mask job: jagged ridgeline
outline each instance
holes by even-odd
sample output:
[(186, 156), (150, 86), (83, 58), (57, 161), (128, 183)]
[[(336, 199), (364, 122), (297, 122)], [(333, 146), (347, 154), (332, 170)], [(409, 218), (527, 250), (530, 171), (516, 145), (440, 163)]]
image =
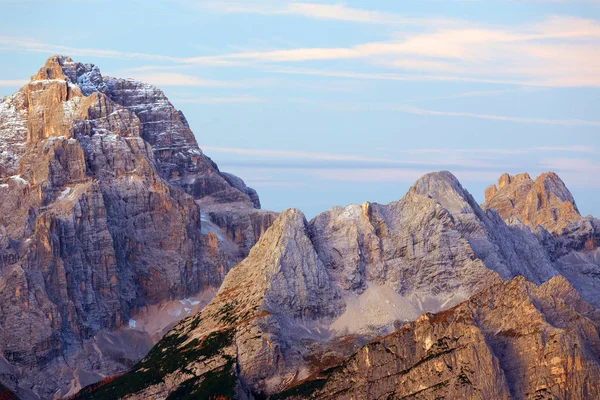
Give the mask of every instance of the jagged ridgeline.
[(300, 210), (291, 209), (282, 213), (251, 250), (249, 256), (229, 271), (218, 293), (204, 309), (177, 324), (142, 361), (121, 377), (83, 389), (76, 399), (107, 399), (122, 397), (137, 399), (235, 398), (242, 399), (404, 399), (586, 399), (599, 397), (600, 365), (599, 313), (600, 265), (600, 220), (580, 216), (572, 197), (557, 174), (544, 174), (534, 181), (525, 175), (501, 177), (498, 187), (487, 191), (488, 202), (481, 207), (450, 172), (430, 173), (418, 180), (401, 200), (385, 205), (371, 203), (334, 208), (307, 222)]
[(0, 102), (0, 346), (0, 381), (22, 397), (60, 397), (76, 393), (81, 387), (127, 369), (140, 360), (168, 327), (207, 302), (188, 298), (204, 293), (203, 299), (210, 299), (231, 267), (242, 259), (277, 215), (260, 209), (259, 196), (239, 178), (223, 172), (200, 150), (183, 114), (175, 109), (160, 89), (134, 80), (105, 77), (95, 65), (75, 62), (66, 56), (52, 56), (26, 86)]

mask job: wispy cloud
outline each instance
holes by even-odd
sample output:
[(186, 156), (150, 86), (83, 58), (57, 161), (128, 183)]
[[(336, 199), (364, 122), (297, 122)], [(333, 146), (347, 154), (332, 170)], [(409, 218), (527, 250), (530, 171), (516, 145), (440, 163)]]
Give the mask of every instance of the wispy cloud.
[[(78, 48), (52, 44), (18, 37), (0, 37), (0, 50), (69, 54), (73, 55), (134, 60), (159, 61), (181, 67), (192, 66), (218, 66), (259, 68), (269, 72), (361, 79), (462, 81), (548, 87), (600, 86), (600, 22), (590, 19), (560, 16), (555, 16), (536, 22), (512, 26), (481, 26), (475, 23), (443, 24), (434, 19), (408, 18), (414, 26), (409, 33), (403, 28), (388, 40), (360, 43), (345, 47), (308, 47), (261, 50), (247, 50), (215, 55), (194, 55), (183, 57), (89, 48)], [(203, 3), (203, 7), (210, 4), (227, 12), (263, 12), (269, 14), (297, 14), (326, 19), (340, 19), (359, 22), (379, 22), (402, 21), (404, 17), (377, 11), (355, 9), (341, 5), (329, 5), (313, 3), (247, 2)], [(378, 70), (369, 72), (336, 71), (324, 69), (308, 70), (298, 68), (297, 64), (327, 62), (334, 60), (352, 60)]]
[(323, 160), (330, 161), (355, 161), (368, 162), (391, 163), (399, 162), (397, 160), (374, 157), (368, 157), (357, 155), (301, 151), (293, 151), (277, 149), (260, 149), (238, 148), (225, 147), (205, 146), (200, 147), (205, 151), (219, 153), (264, 157), (272, 158), (293, 159)]
[(0, 86), (20, 86), (24, 85), (29, 81), (25, 80), (0, 80)]
[(337, 168), (341, 169), (358, 168), (380, 168), (384, 169), (402, 167), (414, 168), (421, 166), (425, 168), (446, 168), (451, 166), (459, 168), (471, 167), (484, 168), (489, 167), (488, 163), (472, 158), (463, 158), (453, 155), (451, 151), (447, 152), (443, 157), (436, 155), (427, 160), (422, 157), (415, 159), (409, 159), (405, 157), (401, 159), (381, 157), (371, 157), (362, 155), (303, 151), (294, 151), (279, 149), (255, 149), (207, 146), (200, 145), (205, 152), (212, 153), (233, 154), (239, 156), (252, 156), (253, 160), (238, 160), (231, 162), (221, 160), (229, 165), (259, 168), (273, 168), (277, 169), (288, 168), (311, 169), (326, 168), (330, 169)]
[(600, 121), (585, 120), (577, 119), (551, 119), (539, 118), (519, 117), (498, 115), (473, 113), (469, 112), (461, 112), (441, 111), (431, 110), (407, 106), (392, 106), (391, 109), (403, 112), (420, 115), (457, 117), (462, 117), (489, 120), (522, 123), (570, 126), (587, 126), (600, 127)]
[(507, 155), (523, 155), (546, 152), (558, 152), (581, 153), (588, 154), (599, 153), (598, 149), (592, 146), (575, 145), (573, 146), (545, 146), (535, 147), (513, 148), (461, 148), (457, 149), (451, 148), (434, 148), (412, 149), (402, 149), (395, 151), (400, 153), (419, 154), (428, 154), (426, 153), (436, 154), (452, 152), (452, 153), (473, 154), (484, 154)]
[[(399, 169), (365, 169), (343, 170), (319, 170), (312, 172), (318, 179), (335, 181), (352, 182), (413, 182), (432, 170), (418, 170), (397, 168)], [(503, 173), (500, 171), (488, 171), (467, 170), (463, 171), (452, 171), (461, 181), (493, 182)]]
[(588, 159), (574, 158), (557, 158), (555, 159), (543, 160), (541, 163), (542, 166), (549, 169), (561, 171), (569, 171), (582, 173), (588, 176), (597, 176), (596, 174), (600, 173), (600, 163)]
[(166, 72), (162, 73), (156, 72), (158, 73), (141, 73), (133, 74), (132, 78), (158, 86), (190, 86), (213, 87), (226, 87), (230, 88), (235, 87), (242, 87), (246, 84), (240, 82), (212, 80), (205, 79), (190, 75), (178, 73), (168, 73)]
[[(362, 43), (348, 47), (314, 47), (260, 51), (245, 51), (217, 56), (199, 57), (189, 62), (239, 61), (257, 63), (282, 64), (339, 60), (358, 60), (371, 65), (385, 68), (416, 72), (429, 75), (420, 79), (432, 79), (434, 74), (441, 80), (465, 80), (545, 86), (600, 86), (600, 55), (596, 50), (600, 44), (600, 24), (596, 20), (559, 16), (520, 26), (494, 27), (445, 27), (433, 29), (423, 26), (423, 32), (403, 33), (388, 41)], [(332, 76), (366, 79), (391, 79), (402, 80), (419, 79), (414, 76), (387, 75), (380, 73), (357, 73), (331, 71)], [(310, 71), (292, 70), (287, 73), (303, 73), (309, 75)], [(327, 71), (318, 71), (312, 74), (326, 75)]]
[(439, 96), (423, 97), (417, 97), (409, 100), (415, 102), (437, 100), (444, 100), (465, 98), (482, 97), (498, 96), (498, 95), (518, 93), (528, 93), (537, 92), (544, 89), (543, 88), (531, 87), (526, 86), (524, 87), (519, 87), (510, 89), (488, 90), (470, 91)]
[(326, 4), (310, 2), (266, 1), (236, 1), (223, 0), (219, 1), (192, 2), (182, 1), (186, 5), (196, 8), (202, 8), (223, 13), (235, 13), (269, 15), (273, 16), (284, 15), (291, 15), (317, 19), (343, 21), (359, 23), (373, 24), (431, 26), (451, 26), (465, 23), (456, 19), (438, 17), (424, 18), (376, 10), (369, 10), (351, 7), (341, 4)]
[(121, 51), (106, 49), (74, 47), (54, 44), (24, 37), (8, 36), (0, 36), (0, 51), (26, 52), (47, 54), (50, 55), (59, 54), (72, 56), (105, 58), (127, 60), (139, 60), (177, 63), (179, 66), (188, 64), (197, 66), (201, 65), (210, 66), (230, 66), (241, 64), (232, 60), (228, 60), (220, 58), (206, 57), (177, 57), (168, 55)]
[(175, 62), (182, 60), (180, 58), (161, 55), (131, 52), (124, 52), (104, 49), (86, 48), (72, 47), (41, 42), (26, 38), (10, 36), (0, 36), (0, 50), (6, 50), (56, 54), (63, 54), (75, 56), (97, 57), (123, 59), (136, 59), (162, 61), (171, 61)]
[(183, 98), (173, 98), (170, 100), (174, 103), (184, 103), (207, 104), (216, 104), (239, 103), (257, 103), (264, 102), (267, 100), (262, 98), (249, 96), (239, 96), (237, 97), (205, 97)]
[(600, 189), (600, 180), (596, 179), (600, 172), (600, 165), (597, 161), (583, 158), (555, 158), (540, 161), (540, 166), (545, 170), (551, 170), (559, 173), (562, 179), (564, 180), (568, 187), (590, 189)]
[(402, 74), (386, 72), (362, 72), (316, 69), (296, 68), (276, 67), (266, 68), (267, 72), (291, 75), (301, 75), (325, 77), (342, 78), (365, 80), (384, 81), (446, 81), (483, 83), (513, 85), (529, 85), (533, 86), (540, 85), (533, 82), (529, 82), (525, 80), (513, 80), (493, 78), (481, 78), (469, 76), (435, 75), (427, 73), (411, 74)]
[(566, 119), (559, 119), (539, 118), (511, 116), (466, 112), (444, 111), (421, 108), (400, 104), (367, 104), (345, 103), (334, 103), (330, 104), (324, 104), (320, 106), (327, 109), (342, 111), (370, 111), (375, 110), (390, 111), (394, 111), (411, 114), (429, 116), (459, 117), (508, 122), (534, 124), (568, 126), (589, 126), (596, 127), (600, 126), (600, 120)]

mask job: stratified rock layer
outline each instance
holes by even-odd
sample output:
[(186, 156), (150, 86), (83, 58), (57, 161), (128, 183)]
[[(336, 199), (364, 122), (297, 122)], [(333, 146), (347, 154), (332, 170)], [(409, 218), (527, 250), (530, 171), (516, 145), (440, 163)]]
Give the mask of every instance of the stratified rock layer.
[[(0, 350), (8, 362), (14, 366), (19, 390), (36, 392), (45, 398), (73, 387), (72, 374), (62, 371), (77, 369), (96, 374), (111, 374), (130, 366), (145, 353), (141, 350), (132, 360), (93, 353), (81, 358), (82, 346), (100, 331), (119, 329), (146, 306), (192, 296), (205, 289), (219, 286), (229, 268), (243, 258), (274, 218), (274, 214), (259, 210), (258, 196), (241, 179), (220, 172), (215, 164), (201, 152), (183, 115), (174, 108), (160, 90), (139, 82), (102, 77), (97, 66), (73, 62), (69, 57), (55, 56), (50, 58), (36, 76), (14, 95), (0, 102), (0, 206)], [(200, 204), (204, 201), (235, 205), (221, 212), (233, 220), (228, 228), (239, 234), (235, 240), (207, 217)]]

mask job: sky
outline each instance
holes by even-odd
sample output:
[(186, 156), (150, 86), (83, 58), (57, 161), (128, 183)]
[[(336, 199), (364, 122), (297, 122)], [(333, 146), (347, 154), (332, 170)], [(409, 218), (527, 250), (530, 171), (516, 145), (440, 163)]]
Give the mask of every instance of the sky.
[(309, 218), (334, 206), (367, 201), (385, 203), (400, 199), (416, 179), (430, 171), (451, 170), (480, 203), (486, 186), (496, 182), (500, 174), (528, 172), (533, 178), (544, 171), (557, 171), (572, 192), (582, 214), (600, 216), (600, 0), (494, 0), (404, 0), (290, 1), (251, 0), (189, 1), (0, 0), (0, 96), (10, 95), (34, 75), (50, 55), (61, 54), (98, 65), (104, 75), (138, 79), (158, 86), (187, 118), (203, 151), (225, 171), (238, 175), (258, 191), (264, 208), (279, 211), (293, 206), (301, 209)]

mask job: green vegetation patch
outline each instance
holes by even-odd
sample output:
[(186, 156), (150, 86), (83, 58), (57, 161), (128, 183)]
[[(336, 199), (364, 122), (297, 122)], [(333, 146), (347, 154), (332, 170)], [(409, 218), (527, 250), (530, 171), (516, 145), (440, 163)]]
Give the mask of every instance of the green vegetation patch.
[[(131, 371), (101, 386), (91, 385), (83, 389), (73, 399), (115, 400), (129, 394), (136, 393), (152, 385), (160, 383), (166, 375), (170, 374), (180, 369), (184, 369), (190, 363), (195, 360), (202, 360), (211, 358), (219, 354), (222, 349), (232, 344), (235, 330), (227, 330), (209, 334), (203, 341), (195, 339), (182, 347), (180, 346), (189, 338), (185, 335), (171, 334), (165, 337), (154, 346), (144, 360), (135, 365)], [(203, 379), (199, 377), (194, 379)]]
[(327, 378), (322, 378), (303, 382), (301, 384), (284, 391), (278, 394), (271, 396), (271, 400), (281, 400), (286, 399), (297, 396), (305, 398), (309, 398), (316, 391), (322, 389), (327, 381)]
[(237, 382), (237, 378), (233, 368), (234, 359), (230, 359), (222, 368), (210, 371), (199, 377), (192, 378), (184, 382), (173, 392), (167, 398), (167, 400), (184, 400), (207, 399), (211, 400), (224, 399), (232, 399), (235, 394), (235, 389)]
[(342, 369), (342, 365), (335, 366), (322, 371), (317, 378), (305, 381), (298, 385), (281, 392), (270, 397), (271, 400), (281, 400), (295, 397), (312, 398), (313, 393), (323, 388), (327, 382), (329, 378), (333, 373)]

